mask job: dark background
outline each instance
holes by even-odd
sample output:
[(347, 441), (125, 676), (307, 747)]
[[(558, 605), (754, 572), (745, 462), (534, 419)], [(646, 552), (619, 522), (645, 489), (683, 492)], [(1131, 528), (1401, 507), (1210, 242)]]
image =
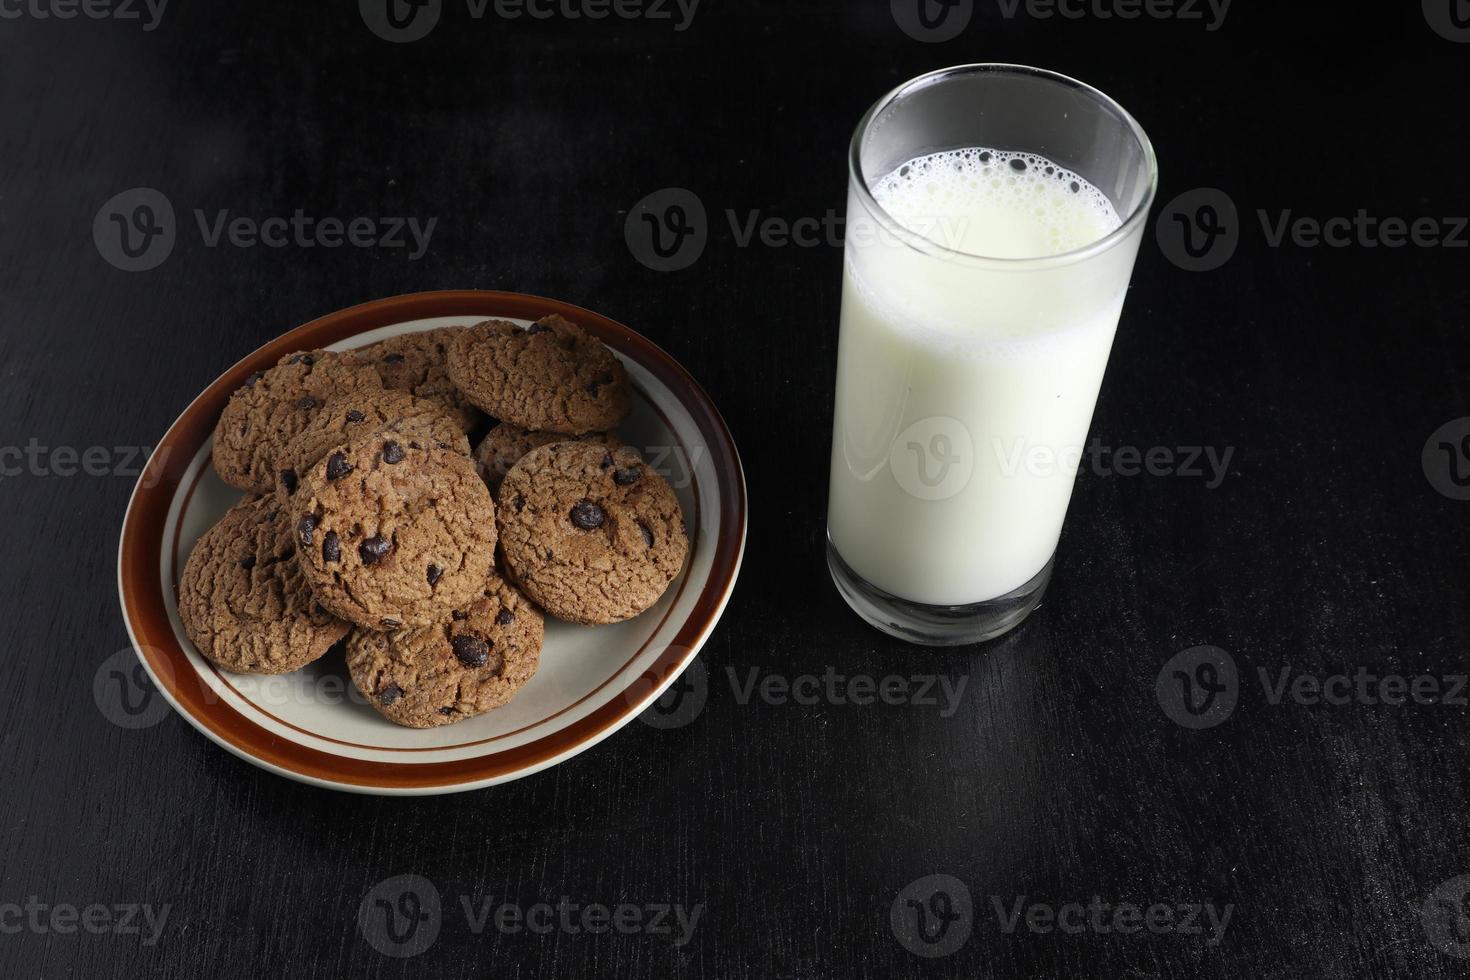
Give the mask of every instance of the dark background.
[[(7, 977), (613, 977), (1462, 977), (1470, 968), (1420, 915), (1432, 891), (1470, 869), (1466, 707), (1269, 703), (1256, 672), (1462, 674), (1467, 670), (1469, 505), (1436, 491), (1420, 463), (1430, 433), (1470, 411), (1466, 249), (1268, 246), (1256, 215), (1445, 217), (1467, 214), (1465, 85), (1470, 46), (1439, 37), (1414, 3), (1361, 9), (1237, 0), (1217, 31), (1198, 20), (1006, 17), (987, 0), (958, 39), (926, 44), (899, 31), (886, 1), (705, 0), (685, 32), (668, 21), (475, 20), (454, 0), (427, 39), (398, 45), (372, 35), (352, 2), (231, 4), (173, 0), (152, 32), (135, 20), (0, 18), (0, 444), (150, 446), (198, 391), (241, 356), (292, 326), (366, 299), (435, 288), (494, 288), (550, 295), (597, 309), (642, 331), (680, 359), (720, 405), (742, 452), (750, 488), (750, 535), (741, 582), (704, 654), (709, 704), (690, 726), (664, 731), (637, 723), (556, 769), (495, 789), (438, 798), (380, 799), (309, 789), (224, 753), (175, 716), (141, 732), (113, 726), (89, 694), (100, 664), (128, 644), (114, 591), (117, 536), (132, 478), (25, 474), (0, 479), (5, 667), (0, 687), (0, 902), (170, 904), (163, 937), (0, 933), (0, 973)], [(1092, 430), (1108, 446), (1234, 448), (1227, 479), (1081, 474), (1048, 599), (1023, 628), (988, 646), (940, 652), (907, 647), (861, 624), (828, 582), (823, 534), (841, 249), (738, 246), (724, 211), (796, 219), (844, 209), (846, 141), (865, 107), (904, 77), (966, 60), (1034, 63), (1089, 80), (1131, 109), (1154, 139), (1163, 174), (1156, 214), (1180, 192), (1216, 186), (1240, 207), (1239, 251), (1215, 272), (1181, 271), (1147, 233)], [(193, 209), (214, 213), (439, 218), (428, 253), (412, 262), (401, 248), (205, 248)], [(471, 933), (458, 896), (514, 902), (703, 903), (707, 908), (687, 946), (656, 936)], [(1102, 901), (1234, 905), (1226, 936), (1003, 933), (989, 898), (1054, 904)], [(923, 706), (738, 703), (726, 672), (818, 676), (830, 666), (846, 675), (934, 673), (969, 685), (953, 718)], [(414, 960), (384, 958), (358, 932), (357, 904), (378, 881), (403, 873), (434, 881), (448, 910), (437, 944)], [(636, 262), (623, 238), (625, 213), (647, 194), (672, 185), (692, 189), (710, 211), (709, 247), (691, 268), (660, 274)], [(90, 228), (105, 200), (137, 185), (160, 189), (178, 211), (178, 246), (158, 269), (128, 274), (102, 260)], [(922, 960), (898, 942), (888, 916), (901, 889), (927, 874), (954, 875), (973, 895), (973, 935), (953, 956)], [(1172, 655), (1202, 643), (1225, 649), (1239, 669), (1239, 707), (1204, 731), (1175, 725), (1155, 698), (1155, 678)]]

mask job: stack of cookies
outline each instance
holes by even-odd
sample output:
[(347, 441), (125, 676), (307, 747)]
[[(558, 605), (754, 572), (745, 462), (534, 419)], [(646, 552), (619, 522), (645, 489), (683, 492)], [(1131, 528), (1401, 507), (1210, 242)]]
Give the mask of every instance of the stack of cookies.
[(420, 728), (449, 724), (506, 704), (538, 668), (546, 615), (586, 626), (623, 621), (654, 606), (683, 566), (688, 545), (679, 501), (668, 483), (614, 433), (631, 406), (624, 367), (604, 345), (561, 316), (549, 316), (524, 329), (506, 320), (402, 335), (353, 352), (302, 351), (253, 376), (231, 397), (214, 432), (213, 463), (222, 480), (248, 494), (196, 543), (179, 584), (179, 611), (185, 630), (203, 657), (231, 672), (279, 674), (297, 670), (343, 644), (352, 681), (372, 706), (395, 723)]

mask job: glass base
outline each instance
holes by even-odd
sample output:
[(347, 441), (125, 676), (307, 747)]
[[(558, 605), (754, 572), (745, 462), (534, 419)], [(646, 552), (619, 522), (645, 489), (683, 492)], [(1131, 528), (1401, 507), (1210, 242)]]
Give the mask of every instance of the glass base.
[(894, 596), (863, 579), (842, 558), (829, 539), (828, 544), (828, 562), (833, 580), (844, 599), (859, 616), (883, 632), (911, 643), (930, 646), (953, 646), (983, 642), (998, 637), (1015, 628), (1040, 604), (1050, 578), (1055, 559), (1054, 554), (1038, 574), (1020, 587), (1000, 597), (965, 605), (928, 605)]

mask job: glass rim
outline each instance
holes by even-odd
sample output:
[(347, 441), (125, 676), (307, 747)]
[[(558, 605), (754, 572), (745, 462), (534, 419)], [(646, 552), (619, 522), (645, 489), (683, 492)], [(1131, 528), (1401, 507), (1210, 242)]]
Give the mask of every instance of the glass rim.
[[(849, 160), (849, 178), (863, 204), (885, 227), (907, 246), (921, 252), (960, 259), (979, 265), (991, 264), (1010, 269), (1067, 265), (1107, 251), (1130, 235), (1145, 218), (1156, 196), (1159, 177), (1157, 159), (1150, 140), (1140, 124), (1121, 104), (1098, 89), (1079, 80), (1050, 70), (1010, 63), (970, 63), (933, 70), (905, 81), (878, 99), (860, 119), (850, 143)], [(972, 253), (949, 247), (903, 225), (878, 203), (863, 173), (861, 157), (863, 140), (877, 114), (906, 94), (951, 77), (978, 73), (999, 73), (1037, 77), (1083, 91), (1122, 120), (1142, 149), (1147, 169), (1148, 183), (1143, 197), (1115, 229), (1097, 240), (1068, 251), (1041, 256), (1005, 257)], [(999, 147), (995, 149), (1026, 149)]]

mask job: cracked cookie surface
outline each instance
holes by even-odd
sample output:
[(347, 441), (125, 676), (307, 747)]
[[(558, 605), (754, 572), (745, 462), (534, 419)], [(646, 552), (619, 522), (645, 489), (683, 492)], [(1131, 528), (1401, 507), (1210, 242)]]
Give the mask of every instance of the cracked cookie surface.
[(289, 354), (268, 370), (255, 373), (231, 396), (214, 430), (212, 455), (216, 471), (227, 484), (252, 493), (268, 493), (283, 479), (275, 459), (287, 443), (309, 425), (331, 396), (356, 391), (381, 389), (381, 381), (372, 367), (347, 354), (319, 350)]
[(188, 559), (178, 587), (178, 609), (186, 633), (202, 655), (224, 669), (242, 673), (278, 674), (293, 671), (319, 658), (348, 633), (350, 625), (318, 606), (297, 563), (291, 515), (274, 497), (266, 496), (240, 502), (197, 541)]
[(292, 505), (299, 560), (318, 603), (360, 627), (379, 630), (429, 625), (479, 592), (493, 567), (497, 534), (494, 503), (469, 457), (421, 441), (416, 431), (395, 432), (391, 426), (338, 448), (306, 471)]
[[(508, 422), (501, 422), (490, 430), (475, 448), (473, 456), (480, 473), (493, 495), (497, 494), (505, 477), (519, 460), (533, 449), (556, 442), (570, 441), (567, 435), (542, 430), (532, 431)], [(570, 438), (582, 442), (593, 443), (609, 448), (615, 448), (622, 443), (613, 433), (594, 432)]]
[(543, 430), (572, 435), (612, 430), (629, 412), (632, 400), (623, 364), (601, 342), (561, 316), (551, 315), (524, 329), (506, 320), (489, 320), (453, 337), (448, 347), (447, 369), (450, 379), (474, 404), (500, 421), (508, 421), (529, 430)]
[(475, 716), (508, 703), (537, 670), (545, 626), (541, 612), (517, 590), (492, 571), (477, 597), (431, 626), (384, 633), (356, 630), (347, 645), (347, 664), (354, 684), (377, 711), (397, 724), (415, 728), (436, 727)]
[[(286, 442), (276, 458), (277, 469), (282, 473), (303, 474), (335, 448), (389, 426), (400, 432), (415, 431), (419, 441), (467, 455), (470, 446), (456, 418), (441, 404), (399, 391), (365, 389), (329, 397), (302, 430)], [(290, 480), (278, 482), (277, 491), (284, 499), (294, 496)]]
[(666, 480), (650, 468), (634, 448), (623, 446), (611, 450), (581, 442), (558, 442), (532, 450), (518, 462), (502, 483), (497, 517), (503, 556), (513, 582), (549, 614), (561, 619), (584, 624), (612, 623), (632, 618), (655, 604), (681, 569), (689, 546), (678, 499)]
[(446, 366), (448, 344), (452, 338), (468, 329), (464, 327), (445, 327), (395, 336), (355, 351), (358, 358), (374, 366), (385, 389), (404, 391), (418, 397), (439, 403), (447, 409), (464, 432), (471, 432), (483, 418), (480, 412), (449, 378)]

